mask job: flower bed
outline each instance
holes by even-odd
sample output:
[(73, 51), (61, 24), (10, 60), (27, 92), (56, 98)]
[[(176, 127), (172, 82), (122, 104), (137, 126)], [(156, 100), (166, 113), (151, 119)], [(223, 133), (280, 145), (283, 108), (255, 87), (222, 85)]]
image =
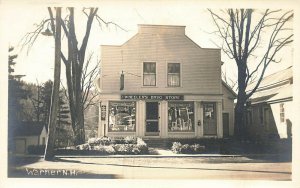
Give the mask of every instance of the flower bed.
[(182, 144), (179, 142), (173, 142), (172, 148), (171, 149), (173, 153), (182, 154), (196, 154), (203, 153), (204, 149), (205, 151), (205, 146), (201, 146), (200, 144)]
[(59, 149), (56, 153), (61, 155), (66, 154), (77, 155), (75, 154), (84, 155), (110, 155), (119, 154), (126, 155), (130, 154), (135, 155), (144, 154), (148, 154), (148, 147), (147, 145), (141, 138), (127, 137), (117, 140), (113, 140), (108, 137), (102, 137), (100, 138), (92, 138), (88, 140), (88, 143), (76, 146), (76, 149), (65, 149), (63, 150)]

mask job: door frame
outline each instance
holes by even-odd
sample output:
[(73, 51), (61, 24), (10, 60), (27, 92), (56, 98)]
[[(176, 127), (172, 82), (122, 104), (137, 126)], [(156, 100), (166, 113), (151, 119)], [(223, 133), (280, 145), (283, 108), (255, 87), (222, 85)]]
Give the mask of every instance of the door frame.
[[(218, 115), (218, 102), (216, 101), (201, 101), (202, 111), (202, 127), (203, 137), (217, 137), (218, 135), (218, 120), (219, 122)], [(214, 105), (214, 109), (215, 123), (215, 134), (208, 134), (205, 132), (204, 123), (205, 116), (204, 109), (205, 109), (204, 106), (206, 104), (212, 104)]]
[[(160, 109), (160, 102), (158, 101), (145, 101), (145, 111), (144, 118), (145, 116), (144, 132), (144, 136), (147, 137), (154, 137), (156, 138), (161, 136), (161, 131), (160, 114), (161, 110)], [(157, 103), (157, 108), (158, 112), (156, 113), (158, 114), (157, 121), (157, 125), (158, 131), (156, 132), (147, 132), (147, 126), (146, 128), (147, 124), (147, 103)]]

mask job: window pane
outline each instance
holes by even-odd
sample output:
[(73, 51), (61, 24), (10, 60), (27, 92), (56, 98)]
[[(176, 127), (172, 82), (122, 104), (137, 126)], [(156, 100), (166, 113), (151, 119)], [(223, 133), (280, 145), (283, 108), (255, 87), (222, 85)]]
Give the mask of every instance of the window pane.
[(169, 102), (168, 107), (168, 130), (172, 132), (172, 131), (177, 132), (184, 131), (182, 132), (194, 131), (194, 106), (192, 102)]
[(144, 74), (144, 85), (147, 86), (155, 86), (156, 84), (156, 75), (154, 74), (155, 75), (151, 74)]
[(122, 131), (127, 131), (131, 132), (135, 131), (136, 111), (135, 106), (135, 102), (110, 102), (109, 105), (109, 124), (108, 131), (112, 132), (115, 131), (117, 132)]
[(180, 78), (179, 74), (168, 74), (168, 86), (172, 86), (172, 87), (176, 86), (180, 86)]
[(208, 103), (203, 105), (204, 111), (205, 115), (204, 113), (204, 118), (207, 119), (215, 119), (215, 104), (213, 103)]
[(144, 62), (143, 67), (143, 85), (146, 86), (155, 86), (156, 84), (156, 64), (151, 62), (152, 63), (147, 62)]
[(180, 64), (178, 63), (168, 63), (168, 76), (167, 78), (168, 86), (172, 87), (176, 87), (180, 86)]
[(180, 73), (180, 64), (178, 63), (168, 63), (168, 73)]
[(146, 63), (145, 61), (144, 66), (144, 73), (156, 73), (156, 64), (154, 63)]

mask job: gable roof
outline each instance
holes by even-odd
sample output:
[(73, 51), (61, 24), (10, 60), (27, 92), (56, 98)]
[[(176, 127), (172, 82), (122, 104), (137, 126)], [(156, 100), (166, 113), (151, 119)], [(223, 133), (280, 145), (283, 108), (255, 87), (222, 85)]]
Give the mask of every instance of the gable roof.
[(14, 135), (17, 136), (38, 136), (40, 135), (42, 131), (45, 126), (43, 123), (39, 122), (20, 122), (19, 124), (14, 131)]
[[(274, 73), (267, 76), (263, 78), (258, 88), (257, 87), (257, 91), (265, 90), (282, 85), (283, 85), (289, 82), (289, 81), (293, 76), (292, 66), (289, 67), (285, 69)], [(251, 90), (255, 87), (256, 83), (256, 82), (252, 83), (247, 86), (247, 91)]]
[[(277, 72), (265, 77), (262, 81), (259, 87), (256, 91), (251, 97), (250, 100), (252, 104), (260, 103), (265, 102), (269, 103), (273, 103), (281, 101), (287, 101), (292, 100), (293, 96), (292, 91), (293, 86), (291, 81), (293, 77), (292, 72), (292, 66), (285, 69)], [(250, 88), (252, 89), (255, 85), (257, 83), (253, 83), (253, 84), (246, 88)]]

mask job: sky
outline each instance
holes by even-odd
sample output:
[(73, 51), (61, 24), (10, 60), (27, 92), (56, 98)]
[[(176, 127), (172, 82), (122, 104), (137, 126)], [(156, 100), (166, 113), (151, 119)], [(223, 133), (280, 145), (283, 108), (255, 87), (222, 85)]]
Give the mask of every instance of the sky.
[[(200, 46), (206, 48), (217, 48), (216, 44), (220, 44), (220, 40), (216, 35), (211, 33), (216, 29), (213, 23), (210, 15), (205, 6), (197, 1), (145, 1), (103, 1), (97, 5), (99, 9), (98, 13), (104, 20), (116, 23), (126, 30), (117, 29), (113, 26), (105, 27), (106, 26), (99, 27), (98, 23), (94, 22), (88, 45), (87, 53), (93, 53), (94, 61), (101, 58), (100, 49), (100, 45), (121, 45), (137, 33), (137, 24), (144, 24), (181, 25), (186, 26), (186, 35)], [(39, 24), (43, 19), (48, 18), (47, 4), (20, 3), (16, 4), (12, 3), (7, 3), (2, 6), (1, 16), (3, 25), (9, 25), (9, 27), (3, 27), (5, 36), (9, 46), (15, 46), (14, 52), (18, 54), (17, 64), (15, 68), (15, 74), (27, 75), (22, 79), (28, 82), (40, 83), (53, 78), (54, 50), (54, 42), (53, 38), (39, 35), (35, 43), (28, 53), (26, 46), (21, 52), (21, 40), (27, 32), (31, 32), (37, 27), (33, 24)], [(85, 29), (86, 19), (81, 10), (82, 5), (77, 4), (76, 11), (76, 32), (80, 42)], [(291, 51), (291, 46), (282, 53), (284, 61), (269, 68), (267, 75), (290, 66), (292, 64)], [(232, 80), (236, 79), (236, 71), (235, 63), (222, 53), (222, 59), (225, 63), (222, 68)], [(62, 8), (63, 14), (67, 12), (66, 8)], [(64, 70), (64, 66), (62, 66), (62, 73)], [(63, 73), (61, 78), (64, 79)]]

